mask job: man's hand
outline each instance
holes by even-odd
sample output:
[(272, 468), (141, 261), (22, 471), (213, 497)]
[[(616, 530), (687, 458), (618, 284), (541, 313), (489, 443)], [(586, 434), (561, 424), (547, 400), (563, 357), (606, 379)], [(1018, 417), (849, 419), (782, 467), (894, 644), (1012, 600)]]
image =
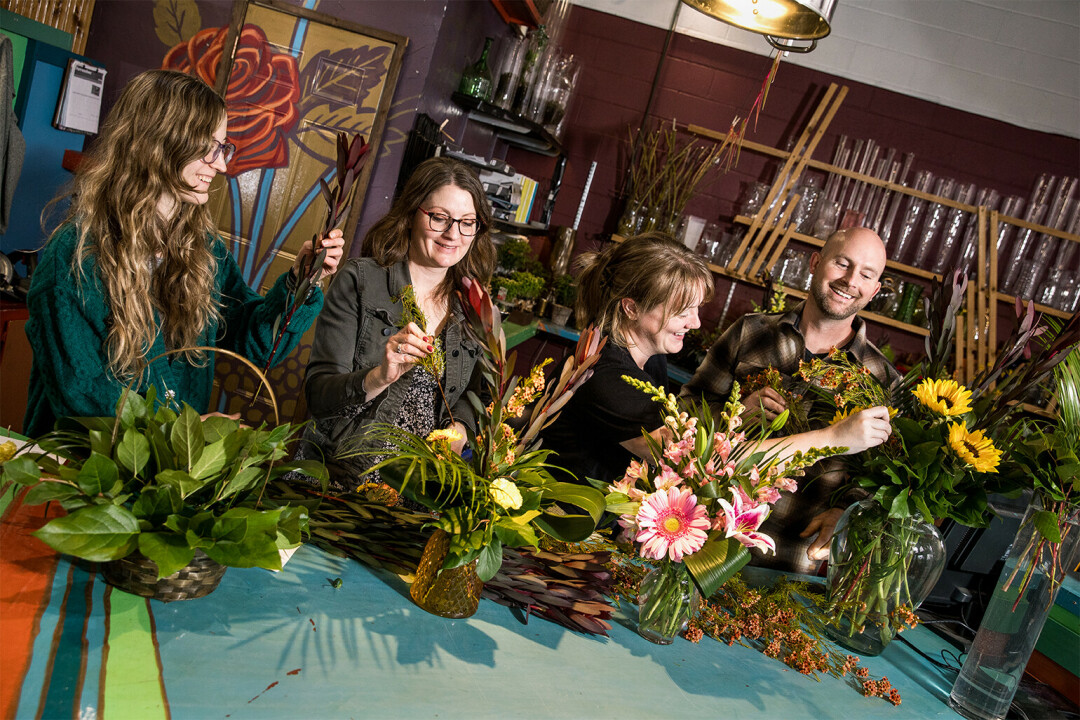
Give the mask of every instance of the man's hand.
[(816, 533), (817, 537), (807, 550), (807, 557), (812, 560), (824, 560), (828, 558), (830, 553), (829, 547), (833, 536), (836, 524), (844, 512), (839, 509), (829, 509), (815, 516), (800, 534), (800, 538), (808, 538)]
[(743, 422), (749, 424), (757, 424), (762, 416), (770, 423), (787, 408), (785, 399), (773, 388), (765, 387), (748, 395), (741, 401), (746, 408), (742, 416)]

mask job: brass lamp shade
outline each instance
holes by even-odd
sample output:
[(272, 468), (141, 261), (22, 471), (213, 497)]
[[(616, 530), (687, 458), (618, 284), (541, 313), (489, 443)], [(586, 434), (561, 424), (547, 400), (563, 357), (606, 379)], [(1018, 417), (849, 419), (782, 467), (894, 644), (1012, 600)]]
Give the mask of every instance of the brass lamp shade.
[[(712, 17), (740, 28), (764, 35), (769, 42), (779, 49), (806, 52), (813, 48), (817, 40), (830, 34), (830, 22), (837, 0), (681, 0), (686, 4)], [(813, 41), (809, 47), (797, 46), (789, 41), (806, 41)]]

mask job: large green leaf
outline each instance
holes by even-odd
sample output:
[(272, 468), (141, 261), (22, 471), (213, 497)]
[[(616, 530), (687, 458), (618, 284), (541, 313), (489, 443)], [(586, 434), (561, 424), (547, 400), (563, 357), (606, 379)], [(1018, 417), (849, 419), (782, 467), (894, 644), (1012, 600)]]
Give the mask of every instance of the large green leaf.
[(66, 483), (46, 480), (30, 488), (23, 499), (24, 504), (30, 506), (36, 505), (51, 501), (59, 501), (63, 503), (72, 498), (84, 499), (85, 496), (80, 489)]
[(224, 440), (218, 440), (205, 446), (202, 452), (192, 465), (190, 472), (191, 476), (200, 480), (208, 478), (220, 472), (231, 459), (226, 453)]
[(1052, 543), (1061, 543), (1062, 539), (1059, 522), (1060, 518), (1056, 513), (1046, 510), (1034, 512), (1033, 519), (1036, 528), (1041, 535), (1048, 541)]
[(189, 406), (185, 405), (177, 420), (173, 423), (170, 435), (170, 440), (179, 468), (185, 470), (190, 470), (202, 454), (205, 444), (200, 416), (194, 409)]
[(708, 539), (701, 549), (691, 555), (684, 556), (683, 561), (696, 582), (704, 597), (708, 598), (750, 560), (749, 551), (739, 542), (732, 538), (715, 537)]
[(217, 416), (211, 416), (204, 419), (202, 425), (202, 429), (206, 443), (213, 443), (237, 431), (240, 425), (238, 421), (227, 417)]
[(508, 518), (501, 518), (494, 526), (494, 532), (505, 547), (523, 547), (527, 546), (534, 547), (538, 546), (538, 539), (532, 525), (513, 522)]
[(206, 483), (194, 478), (189, 474), (180, 470), (163, 470), (158, 472), (155, 479), (159, 484), (174, 487), (179, 493), (182, 499), (185, 499), (198, 490), (203, 487)]
[(10, 459), (2, 465), (3, 470), (0, 481), (4, 483), (12, 482), (24, 485), (32, 485), (40, 480), (40, 467), (29, 457), (23, 455)]
[(479, 578), (485, 582), (491, 579), (499, 571), (502, 561), (502, 544), (498, 536), (493, 536), (490, 543), (481, 549), (480, 553), (477, 559), (477, 566), (476, 571)]
[(228, 482), (221, 494), (222, 499), (235, 495), (255, 486), (264, 476), (265, 471), (262, 467), (246, 467), (237, 472)]
[(139, 536), (138, 545), (139, 551), (157, 565), (159, 579), (173, 574), (190, 563), (194, 556), (194, 551), (182, 536), (172, 533), (158, 533), (144, 532)]
[(151, 486), (144, 488), (132, 505), (132, 512), (137, 518), (147, 521), (152, 527), (161, 527), (170, 515), (180, 512), (182, 505), (179, 490), (174, 486)]
[(121, 440), (117, 445), (115, 455), (117, 461), (134, 475), (138, 476), (150, 460), (150, 444), (146, 437), (134, 428), (127, 428)]
[(60, 552), (93, 561), (107, 561), (126, 556), (136, 547), (139, 530), (138, 520), (128, 509), (109, 504), (87, 506), (63, 517), (54, 519), (32, 534)]
[(93, 451), (90, 456), (78, 471), (77, 482), (79, 486), (87, 495), (94, 496), (106, 493), (115, 493), (120, 491), (120, 483), (118, 470), (115, 462), (110, 458)]

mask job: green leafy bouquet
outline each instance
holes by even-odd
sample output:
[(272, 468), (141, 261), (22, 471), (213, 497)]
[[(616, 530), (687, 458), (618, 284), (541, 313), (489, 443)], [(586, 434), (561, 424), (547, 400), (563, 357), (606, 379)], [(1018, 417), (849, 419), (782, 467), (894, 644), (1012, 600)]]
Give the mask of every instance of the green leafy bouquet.
[(584, 333), (553, 385), (547, 384), (541, 364), (523, 381), (511, 375), (516, 354), (507, 355), (505, 335), (488, 293), (477, 282), (465, 279), (466, 294), (459, 293), (466, 316), (466, 332), (486, 350), (479, 360), (490, 400), (486, 405), (472, 391), (467, 395), (477, 417), (477, 430), (467, 432), (466, 449), (459, 455), (450, 447), (462, 439), (453, 428), (435, 430), (425, 438), (390, 424), (373, 424), (363, 443), (381, 449), (355, 451), (367, 455), (390, 455), (370, 468), (404, 496), (438, 513), (432, 524), (449, 535), (449, 546), (442, 568), (447, 570), (476, 562), (476, 572), (482, 581), (493, 577), (502, 563), (502, 547), (538, 546), (538, 531), (572, 543), (584, 539), (592, 533), (604, 509), (603, 495), (593, 488), (554, 480), (548, 468), (549, 451), (537, 448), (539, 430), (553, 421), (572, 394), (590, 376), (603, 342), (593, 329)]
[(300, 428), (286, 424), (271, 429), (246, 427), (228, 417), (202, 417), (187, 403), (178, 412), (158, 403), (152, 386), (144, 398), (128, 389), (119, 400), (115, 417), (61, 419), (53, 430), (3, 464), (2, 482), (6, 490), (10, 482), (29, 487), (23, 502), (32, 505), (56, 500), (68, 513), (52, 520), (33, 534), (58, 551), (91, 561), (112, 561), (138, 552), (156, 563), (159, 578), (167, 577), (190, 563), (197, 548), (224, 566), (281, 569), (279, 549), (297, 547), (308, 527), (306, 508), (272, 503), (262, 497), (267, 483), (294, 469), (326, 483), (327, 473), (322, 464), (314, 461), (279, 462), (289, 455), (287, 446)]

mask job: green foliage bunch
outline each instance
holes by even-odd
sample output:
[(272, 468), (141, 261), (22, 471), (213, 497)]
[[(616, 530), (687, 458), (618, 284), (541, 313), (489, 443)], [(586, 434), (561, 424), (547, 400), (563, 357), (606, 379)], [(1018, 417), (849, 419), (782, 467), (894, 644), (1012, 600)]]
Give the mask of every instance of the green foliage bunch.
[(560, 305), (573, 308), (575, 302), (577, 293), (577, 288), (573, 276), (566, 273), (555, 278), (552, 282), (552, 290), (554, 294), (555, 302)]
[(167, 577), (190, 563), (197, 548), (224, 566), (281, 569), (279, 550), (298, 546), (309, 522), (306, 508), (272, 503), (262, 497), (266, 483), (294, 469), (326, 483), (327, 471), (316, 461), (279, 462), (289, 454), (287, 445), (301, 428), (287, 424), (272, 429), (247, 427), (228, 417), (203, 417), (186, 402), (179, 412), (157, 403), (153, 387), (143, 397), (128, 390), (117, 404), (117, 417), (65, 418), (54, 429), (5, 463), (0, 481), (5, 490), (13, 483), (29, 488), (23, 501), (30, 506), (55, 500), (68, 512), (33, 533), (57, 551), (91, 561), (114, 561), (137, 551), (157, 563), (159, 577)]
[(542, 277), (526, 271), (516, 271), (507, 278), (497, 278), (492, 282), (507, 289), (506, 298), (507, 302), (512, 302), (518, 300), (533, 300), (540, 296), (545, 287), (545, 282)]

